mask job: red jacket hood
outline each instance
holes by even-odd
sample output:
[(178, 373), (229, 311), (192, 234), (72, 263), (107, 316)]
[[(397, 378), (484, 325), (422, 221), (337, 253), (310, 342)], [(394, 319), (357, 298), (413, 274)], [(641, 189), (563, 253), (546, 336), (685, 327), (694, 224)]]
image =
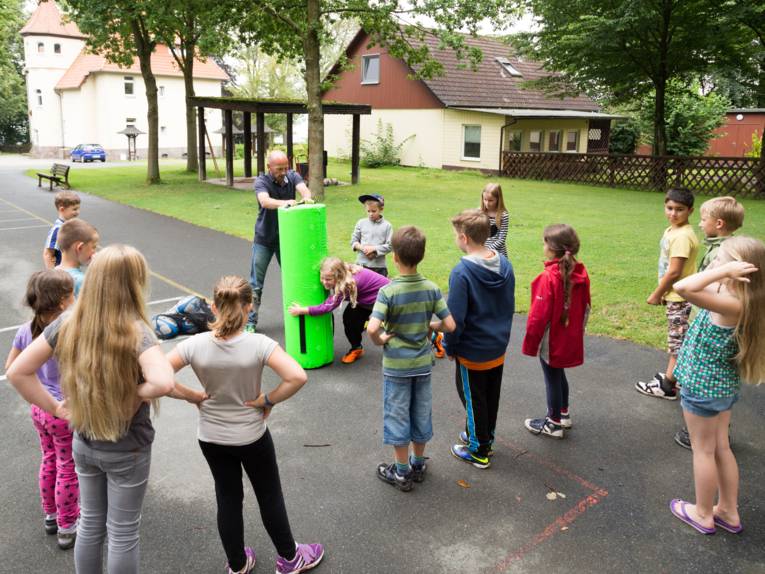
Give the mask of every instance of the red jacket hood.
[[(582, 263), (577, 261), (570, 277), (573, 284), (579, 284), (588, 281), (588, 275), (585, 267)], [(560, 269), (559, 265), (560, 259), (556, 258), (557, 259), (547, 260), (544, 263), (546, 273), (552, 273), (554, 276), (561, 277)]]

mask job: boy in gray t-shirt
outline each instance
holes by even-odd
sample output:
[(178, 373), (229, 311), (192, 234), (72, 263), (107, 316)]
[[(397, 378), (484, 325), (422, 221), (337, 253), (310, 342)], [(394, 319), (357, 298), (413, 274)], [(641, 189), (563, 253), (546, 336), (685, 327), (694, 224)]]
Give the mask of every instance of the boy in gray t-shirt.
[(366, 206), (367, 217), (359, 220), (356, 224), (351, 239), (351, 249), (358, 253), (356, 263), (387, 277), (388, 273), (385, 257), (392, 249), (391, 244), (393, 232), (392, 225), (383, 218), (384, 200), (383, 196), (376, 194), (372, 195), (362, 195), (357, 199)]

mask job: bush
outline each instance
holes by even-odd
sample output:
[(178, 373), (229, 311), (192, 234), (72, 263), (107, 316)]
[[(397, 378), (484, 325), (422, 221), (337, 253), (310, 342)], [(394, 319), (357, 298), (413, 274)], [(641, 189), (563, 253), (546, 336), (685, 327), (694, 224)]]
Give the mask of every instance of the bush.
[(393, 129), (392, 124), (388, 123), (384, 125), (381, 119), (378, 119), (376, 132), (371, 140), (363, 140), (360, 142), (361, 152), (361, 165), (364, 167), (373, 168), (385, 166), (395, 166), (400, 164), (400, 153), (403, 146), (408, 140), (414, 137), (414, 134), (409, 136), (397, 144), (394, 142)]
[(751, 149), (746, 152), (745, 156), (753, 158), (760, 158), (762, 150), (763, 139), (756, 131), (752, 133), (752, 138)]
[[(293, 150), (294, 158), (303, 158), (307, 157), (307, 144), (303, 143), (298, 143), (293, 145)], [(235, 159), (244, 159), (244, 143), (236, 143), (234, 153)], [(267, 153), (274, 150), (278, 150), (283, 151), (286, 155), (287, 149), (286, 145), (280, 144), (273, 144), (267, 151)]]
[(623, 121), (617, 121), (613, 126), (610, 133), (609, 153), (620, 154), (633, 154), (637, 148), (641, 135), (641, 129), (638, 121), (633, 118), (629, 118)]

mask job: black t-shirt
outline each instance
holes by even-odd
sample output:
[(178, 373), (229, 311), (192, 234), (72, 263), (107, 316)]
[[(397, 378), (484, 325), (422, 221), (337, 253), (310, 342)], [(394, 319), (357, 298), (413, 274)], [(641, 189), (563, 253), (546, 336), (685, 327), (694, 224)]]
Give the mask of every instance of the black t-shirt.
[[(296, 187), (304, 181), (297, 172), (290, 170), (285, 176), (283, 185), (279, 185), (269, 173), (262, 174), (255, 179), (254, 189), (256, 194), (266, 192), (272, 199), (285, 200), (296, 199)], [(266, 209), (259, 205), (259, 211), (255, 226), (254, 243), (274, 248), (278, 247), (279, 243), (278, 215), (276, 209)]]

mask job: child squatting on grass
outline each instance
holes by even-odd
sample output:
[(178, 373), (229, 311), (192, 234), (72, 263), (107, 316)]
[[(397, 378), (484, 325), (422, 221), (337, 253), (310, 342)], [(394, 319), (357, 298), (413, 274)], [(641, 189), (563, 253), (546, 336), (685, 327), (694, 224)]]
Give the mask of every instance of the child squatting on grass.
[[(390, 284), (380, 289), (367, 329), (368, 334), (375, 344), (383, 346), (383, 443), (394, 448), (394, 460), (392, 464), (382, 463), (377, 466), (377, 477), (403, 491), (412, 491), (413, 482), (423, 482), (427, 468), (424, 455), (426, 444), (432, 437), (432, 402), (431, 373), (434, 362), (430, 339), (431, 330), (454, 331), (455, 324), (438, 287), (418, 273), (417, 266), (424, 259), (426, 239), (421, 230), (413, 226), (403, 226), (395, 232), (392, 239), (393, 260), (400, 274)], [(430, 322), (434, 314), (439, 320)], [(411, 457), (408, 450), (411, 443), (412, 447)]]
[(690, 435), (693, 453), (693, 469), (696, 500), (694, 504), (678, 499), (670, 501), (670, 511), (679, 519), (703, 534), (714, 534), (717, 526), (732, 533), (740, 533), (743, 529), (737, 505), (739, 482), (738, 465), (729, 444), (728, 431), (733, 406), (739, 397), (741, 381), (758, 384), (765, 380), (765, 245), (760, 241), (746, 237), (737, 237), (728, 240), (721, 246), (716, 259), (708, 269), (676, 283), (675, 290), (700, 309), (687, 334), (679, 355), (676, 370), (681, 387), (681, 405)]
[[(42, 459), (39, 471), (39, 488), (44, 516), (44, 528), (47, 534), (57, 534), (60, 549), (70, 549), (75, 542), (79, 512), (79, 486), (72, 454), (73, 433), (67, 420), (48, 412), (33, 404), (31, 408), (32, 422), (39, 436)], [(20, 327), (15, 336), (11, 350), (5, 364), (5, 370), (9, 369), (16, 359), (43, 331), (53, 321), (74, 302), (72, 278), (62, 270), (47, 270), (35, 273), (29, 278), (24, 303), (34, 311), (34, 319)], [(63, 400), (57, 360), (51, 356), (37, 371), (37, 376), (45, 389), (58, 401)]]
[(346, 336), (351, 346), (350, 350), (342, 358), (343, 363), (350, 364), (359, 359), (364, 353), (362, 345), (362, 335), (380, 289), (390, 283), (387, 277), (373, 270), (353, 264), (349, 264), (336, 257), (327, 257), (322, 262), (320, 268), (320, 279), (324, 287), (331, 293), (323, 304), (305, 307), (293, 302), (288, 311), (292, 316), (307, 315), (315, 316), (330, 313), (344, 301), (348, 301), (342, 317)]
[(569, 410), (569, 385), (564, 369), (581, 365), (584, 360), (584, 333), (591, 306), (590, 281), (584, 265), (576, 259), (580, 246), (580, 241), (574, 229), (567, 224), (557, 224), (546, 227), (543, 234), (543, 248), (546, 259), (544, 271), (531, 283), (531, 305), (527, 320), (527, 327), (522, 349), (523, 354), (531, 356), (539, 355), (546, 387), (547, 405), (547, 417), (525, 420), (525, 427), (534, 434), (563, 439), (565, 430), (572, 428), (572, 422)]

